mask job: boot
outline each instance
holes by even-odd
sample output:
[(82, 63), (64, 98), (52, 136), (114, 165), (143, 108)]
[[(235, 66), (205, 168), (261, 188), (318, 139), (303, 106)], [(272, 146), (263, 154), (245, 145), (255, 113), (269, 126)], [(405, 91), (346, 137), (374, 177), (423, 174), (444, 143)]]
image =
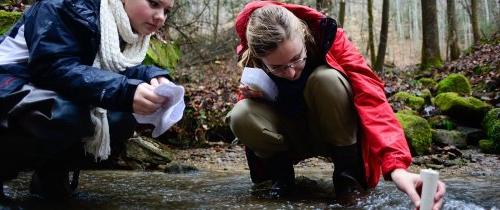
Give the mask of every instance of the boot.
[(266, 164), (265, 159), (259, 157), (255, 155), (255, 154), (250, 148), (246, 147), (245, 148), (245, 152), (247, 160), (247, 163), (250, 171), (250, 175), (251, 179), (254, 184), (258, 184), (272, 179), (271, 177), (269, 164)]
[(73, 194), (77, 187), (79, 178), (79, 170), (73, 172), (72, 180), (70, 181), (69, 170), (61, 169), (57, 170), (40, 169), (42, 170), (37, 170), (33, 173), (32, 178), (30, 185), (30, 193), (41, 197), (45, 199), (56, 200), (62, 200), (70, 198)]
[(358, 197), (366, 192), (367, 185), (364, 178), (364, 167), (361, 153), (359, 148), (357, 144), (347, 146), (338, 146), (334, 147), (333, 155), (334, 167), (333, 178), (334, 186), (336, 197), (339, 203), (350, 204)]
[(284, 197), (290, 194), (293, 190), (295, 186), (295, 176), (294, 172), (293, 163), (290, 159), (286, 153), (281, 153), (268, 159), (269, 166), (271, 167), (270, 169), (272, 176), (272, 185), (270, 195), (273, 198), (279, 198)]

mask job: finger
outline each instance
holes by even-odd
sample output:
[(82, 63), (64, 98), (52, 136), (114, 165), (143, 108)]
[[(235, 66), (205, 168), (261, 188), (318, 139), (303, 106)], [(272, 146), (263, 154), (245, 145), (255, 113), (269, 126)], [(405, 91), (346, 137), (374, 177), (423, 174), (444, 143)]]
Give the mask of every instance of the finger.
[(411, 189), (406, 192), (410, 199), (417, 209), (419, 209), (420, 205), (420, 197), (418, 193), (413, 189)]
[(153, 103), (147, 100), (143, 99), (138, 102), (138, 109), (141, 113), (146, 114), (151, 114), (155, 112), (159, 107), (160, 109), (160, 105), (158, 104)]
[(170, 82), (167, 78), (163, 77), (158, 77), (157, 79), (160, 85), (161, 84), (165, 84)]
[(155, 87), (159, 86), (159, 82), (156, 78), (152, 78), (154, 79), (151, 79), (150, 84), (154, 87)]
[(146, 99), (153, 103), (157, 104), (161, 104), (165, 102), (166, 98), (155, 93), (154, 92), (153, 90), (146, 90), (141, 92), (141, 96)]
[(436, 202), (437, 202), (443, 198), (446, 191), (446, 187), (444, 183), (440, 181), (438, 182), (437, 191), (435, 195), (434, 200)]
[(443, 203), (443, 199), (439, 200), (439, 201), (434, 203), (433, 210), (440, 210)]

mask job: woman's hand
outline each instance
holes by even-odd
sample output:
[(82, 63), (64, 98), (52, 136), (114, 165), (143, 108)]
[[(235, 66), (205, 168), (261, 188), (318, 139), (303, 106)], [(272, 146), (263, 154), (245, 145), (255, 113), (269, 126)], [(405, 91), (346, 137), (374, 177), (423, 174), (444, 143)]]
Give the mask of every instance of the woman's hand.
[[(409, 172), (403, 169), (396, 169), (391, 173), (391, 177), (394, 182), (399, 190), (405, 193), (409, 196), (413, 203), (416, 207), (416, 209), (419, 209), (421, 196), (420, 195), (422, 188), (423, 183), (421, 177), (417, 174)], [(433, 210), (439, 210), (443, 203), (443, 199), (445, 192), (445, 184), (439, 180), (438, 183), (437, 188), (434, 200)]]
[[(146, 115), (154, 113), (157, 109), (161, 107), (163, 103), (165, 103), (166, 99), (165, 97), (158, 95), (154, 92), (155, 86), (146, 83), (143, 83), (139, 84), (135, 92), (133, 102), (133, 112), (137, 114)], [(159, 85), (161, 83), (159, 83), (155, 85)]]
[(240, 90), (238, 90), (244, 97), (245, 98), (260, 98), (264, 97), (263, 91), (255, 90), (251, 88), (247, 85), (242, 84), (237, 88)]

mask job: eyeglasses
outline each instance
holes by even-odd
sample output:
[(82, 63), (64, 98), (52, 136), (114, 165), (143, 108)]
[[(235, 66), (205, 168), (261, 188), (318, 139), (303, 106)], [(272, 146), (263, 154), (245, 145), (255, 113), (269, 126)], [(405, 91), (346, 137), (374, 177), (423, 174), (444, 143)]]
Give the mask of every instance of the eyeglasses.
[[(277, 74), (283, 74), (287, 69), (291, 68), (295, 68), (300, 66), (304, 64), (307, 59), (307, 56), (305, 56), (301, 58), (294, 61), (290, 63), (285, 65), (279, 66), (272, 68), (266, 65), (267, 68), (270, 73)], [(304, 54), (305, 48), (301, 51), (301, 54)]]

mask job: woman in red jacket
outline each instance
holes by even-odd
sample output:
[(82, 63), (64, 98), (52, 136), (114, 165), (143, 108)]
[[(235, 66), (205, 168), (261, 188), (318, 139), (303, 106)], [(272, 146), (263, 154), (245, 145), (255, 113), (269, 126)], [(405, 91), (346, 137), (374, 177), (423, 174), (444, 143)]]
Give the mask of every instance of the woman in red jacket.
[[(279, 91), (277, 100), (273, 102), (262, 100), (263, 93), (248, 86), (241, 86), (240, 100), (228, 115), (229, 124), (236, 137), (247, 146), (247, 156), (253, 182), (258, 182), (271, 179), (273, 183), (271, 194), (279, 197), (287, 194), (293, 189), (294, 183), (293, 162), (317, 155), (333, 157), (335, 168), (333, 175), (335, 192), (338, 199), (377, 185), (381, 174), (388, 180), (392, 180), (400, 190), (407, 194), (415, 205), (419, 205), (420, 197), (417, 191), (423, 184), (419, 176), (406, 170), (411, 163), (411, 156), (402, 129), (386, 99), (383, 89), (383, 84), (367, 65), (362, 56), (346, 37), (342, 29), (337, 29), (335, 21), (308, 7), (271, 1), (253, 1), (246, 5), (236, 19), (236, 29), (241, 42), (237, 49), (241, 65), (247, 67), (255, 67), (263, 69), (276, 85)], [(439, 181), (434, 208), (440, 208), (445, 190), (445, 184)]]

